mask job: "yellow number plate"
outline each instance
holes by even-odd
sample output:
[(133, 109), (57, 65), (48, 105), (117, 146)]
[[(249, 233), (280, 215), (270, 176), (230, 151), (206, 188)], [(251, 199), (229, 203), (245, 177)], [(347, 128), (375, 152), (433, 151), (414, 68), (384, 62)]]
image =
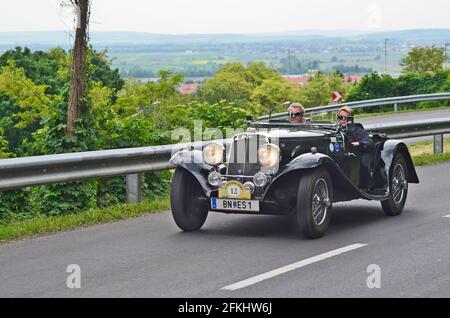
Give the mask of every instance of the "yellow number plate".
[(251, 199), (251, 195), (250, 191), (243, 186), (240, 182), (233, 180), (228, 182), (223, 186), (219, 189), (219, 198), (240, 199), (246, 200), (250, 200)]

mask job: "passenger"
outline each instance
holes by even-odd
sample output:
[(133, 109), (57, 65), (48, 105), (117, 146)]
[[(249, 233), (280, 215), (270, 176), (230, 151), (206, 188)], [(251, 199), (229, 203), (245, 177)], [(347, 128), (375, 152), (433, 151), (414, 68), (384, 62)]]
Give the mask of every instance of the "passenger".
[(340, 109), (337, 113), (337, 121), (341, 129), (345, 134), (349, 140), (349, 141), (353, 146), (358, 148), (362, 150), (366, 150), (372, 145), (372, 141), (370, 139), (368, 134), (365, 130), (362, 124), (357, 123), (353, 125), (352, 129), (348, 129), (349, 117), (353, 117), (353, 110), (349, 107), (345, 106)]
[(292, 123), (300, 123), (304, 122), (304, 115), (305, 111), (303, 106), (299, 103), (293, 103), (289, 106), (288, 110), (289, 116), (289, 121)]

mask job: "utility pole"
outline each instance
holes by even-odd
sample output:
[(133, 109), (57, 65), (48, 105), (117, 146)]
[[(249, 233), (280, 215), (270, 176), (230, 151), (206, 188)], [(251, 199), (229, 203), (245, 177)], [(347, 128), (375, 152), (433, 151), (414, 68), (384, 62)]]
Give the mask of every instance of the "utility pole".
[(288, 50), (288, 74), (286, 75), (291, 75), (291, 60), (290, 47)]
[(385, 46), (384, 50), (385, 54), (384, 69), (384, 73), (387, 74), (387, 48), (388, 40), (386, 37), (385, 42)]

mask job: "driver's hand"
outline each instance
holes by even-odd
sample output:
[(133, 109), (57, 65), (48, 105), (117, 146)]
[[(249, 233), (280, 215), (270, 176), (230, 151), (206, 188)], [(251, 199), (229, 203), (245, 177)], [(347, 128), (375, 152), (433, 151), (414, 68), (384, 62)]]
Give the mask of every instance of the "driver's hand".
[(358, 142), (354, 142), (351, 144), (355, 147), (359, 147), (360, 145), (360, 143)]

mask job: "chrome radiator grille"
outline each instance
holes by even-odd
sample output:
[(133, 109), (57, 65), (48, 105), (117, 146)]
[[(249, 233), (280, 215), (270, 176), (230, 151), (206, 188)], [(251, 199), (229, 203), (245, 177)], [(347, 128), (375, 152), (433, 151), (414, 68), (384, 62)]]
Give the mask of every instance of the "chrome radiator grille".
[(228, 164), (227, 171), (227, 175), (255, 175), (260, 169), (258, 162), (258, 150), (260, 146), (268, 143), (268, 139), (266, 136), (259, 134), (242, 134), (234, 137), (233, 141), (231, 144), (227, 159)]

